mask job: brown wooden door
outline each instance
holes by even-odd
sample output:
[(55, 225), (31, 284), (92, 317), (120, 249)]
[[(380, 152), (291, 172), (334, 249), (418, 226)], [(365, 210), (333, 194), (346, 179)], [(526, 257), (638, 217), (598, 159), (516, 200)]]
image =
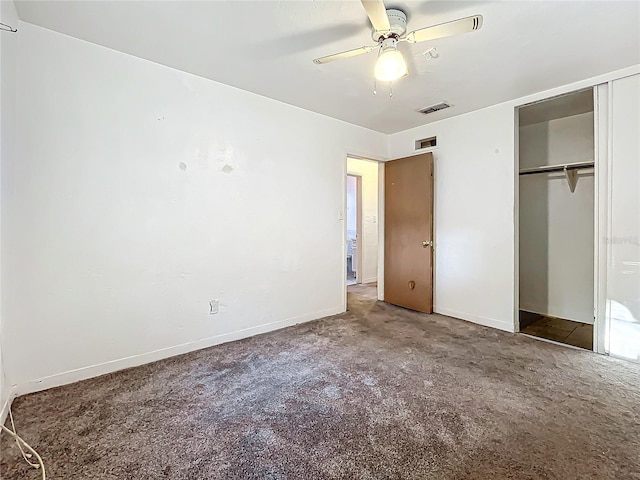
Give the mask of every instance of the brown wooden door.
[(424, 154), (385, 162), (385, 167), (384, 270), (384, 300), (392, 304), (427, 313), (432, 313), (433, 307), (433, 181), (433, 157), (431, 153)]

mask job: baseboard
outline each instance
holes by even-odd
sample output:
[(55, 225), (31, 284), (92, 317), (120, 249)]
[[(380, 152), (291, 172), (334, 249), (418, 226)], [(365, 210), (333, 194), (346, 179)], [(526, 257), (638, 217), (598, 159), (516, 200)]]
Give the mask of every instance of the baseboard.
[(45, 377), (22, 384), (15, 387), (14, 397), (36, 392), (72, 383), (125, 369), (142, 365), (178, 355), (241, 339), (303, 323), (321, 318), (343, 313), (343, 308), (335, 307), (326, 310), (247, 328), (240, 330), (156, 350), (111, 361), (85, 367)]
[(377, 282), (377, 276), (373, 276), (375, 277), (371, 277), (363, 279), (361, 283), (366, 284), (370, 283), (374, 283)]
[(0, 411), (0, 425), (4, 425), (9, 412), (9, 410), (13, 401), (17, 397), (15, 385), (9, 389), (9, 393), (6, 399), (2, 405)]
[(520, 311), (524, 311), (529, 313), (534, 314), (545, 316), (554, 316), (547, 313), (545, 313), (545, 308), (530, 307), (525, 305), (521, 305), (519, 309)]
[(438, 307), (434, 306), (434, 312), (440, 314), (468, 321), (474, 323), (493, 328), (513, 333), (515, 331), (513, 322), (506, 322), (494, 319), (479, 316), (443, 307)]

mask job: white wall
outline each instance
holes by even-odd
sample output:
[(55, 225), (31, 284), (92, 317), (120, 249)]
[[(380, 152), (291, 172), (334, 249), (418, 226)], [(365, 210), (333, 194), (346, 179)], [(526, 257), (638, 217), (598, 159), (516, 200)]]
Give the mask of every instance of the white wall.
[(358, 278), (363, 284), (377, 281), (378, 267), (378, 175), (379, 162), (373, 161), (349, 157), (347, 160), (347, 172), (362, 177), (362, 237), (361, 241), (362, 249), (362, 257), (361, 255), (362, 266), (360, 267), (361, 273)]
[[(520, 258), (520, 309), (592, 324), (594, 319), (594, 171), (581, 171), (575, 192), (571, 193), (565, 175), (560, 173), (520, 176), (519, 254)], [(521, 127), (519, 131), (519, 159), (521, 168), (589, 161), (594, 160), (594, 118), (591, 112)]]
[[(382, 159), (387, 152), (384, 135), (24, 23), (20, 27), (17, 107), (19, 160), (3, 166), (3, 274), (12, 281), (3, 285), (7, 373), (21, 393), (62, 383), (342, 311), (344, 304), (343, 222), (345, 165), (347, 153)], [(210, 299), (220, 300), (220, 315), (208, 315)]]
[(437, 122), (390, 136), (390, 157), (398, 158), (415, 154), (415, 139), (437, 136), (438, 147), (434, 152), (434, 237), (435, 241), (434, 298), (434, 311), (506, 330), (513, 330), (513, 312), (514, 238), (513, 219), (514, 197), (514, 133), (513, 107), (503, 104)]
[(515, 107), (578, 90), (639, 72), (640, 65), (632, 67), (560, 87), (412, 129), (389, 136), (389, 158), (399, 158), (415, 154), (415, 140), (437, 135), (439, 147), (434, 151), (435, 210), (434, 225), (435, 235), (434, 310), (439, 313), (450, 315), (478, 323), (510, 331), (516, 328), (517, 249), (515, 186), (517, 175), (515, 171)]
[[(0, 251), (2, 251), (2, 239), (4, 232), (4, 219), (6, 207), (2, 201), (5, 190), (11, 186), (4, 181), (3, 170), (8, 163), (15, 161), (15, 99), (17, 60), (17, 43), (18, 33), (0, 32), (0, 188)], [(6, 318), (4, 313), (5, 305), (0, 294), (0, 424), (4, 424), (7, 408), (10, 402), (12, 393), (5, 373), (6, 367), (4, 360), (7, 341), (5, 331)], [(4, 23), (16, 28), (18, 24), (17, 15), (13, 1), (1, 1), (0, 6), (0, 17)], [(0, 292), (6, 284), (4, 267), (0, 276)], [(4, 255), (1, 255), (0, 263), (3, 268), (5, 262)]]

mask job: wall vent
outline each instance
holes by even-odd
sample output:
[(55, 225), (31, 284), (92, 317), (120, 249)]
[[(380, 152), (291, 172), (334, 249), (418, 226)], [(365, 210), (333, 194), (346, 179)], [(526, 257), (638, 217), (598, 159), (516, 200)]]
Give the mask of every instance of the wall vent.
[(424, 114), (428, 114), (436, 112), (450, 107), (451, 105), (447, 103), (443, 102), (436, 104), (419, 110), (420, 113)]
[(415, 145), (415, 150), (419, 150), (428, 148), (432, 148), (437, 146), (437, 139), (434, 135), (434, 137), (425, 138), (425, 139), (416, 140)]

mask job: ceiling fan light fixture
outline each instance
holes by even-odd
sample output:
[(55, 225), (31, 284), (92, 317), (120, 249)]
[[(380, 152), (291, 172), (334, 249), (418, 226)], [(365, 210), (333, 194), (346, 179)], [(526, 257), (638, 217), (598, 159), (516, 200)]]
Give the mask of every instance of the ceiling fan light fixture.
[(389, 82), (397, 80), (407, 75), (408, 71), (406, 62), (401, 52), (396, 49), (397, 40), (394, 38), (386, 38), (383, 42), (380, 55), (377, 60), (374, 71), (374, 75), (377, 80), (382, 81)]

